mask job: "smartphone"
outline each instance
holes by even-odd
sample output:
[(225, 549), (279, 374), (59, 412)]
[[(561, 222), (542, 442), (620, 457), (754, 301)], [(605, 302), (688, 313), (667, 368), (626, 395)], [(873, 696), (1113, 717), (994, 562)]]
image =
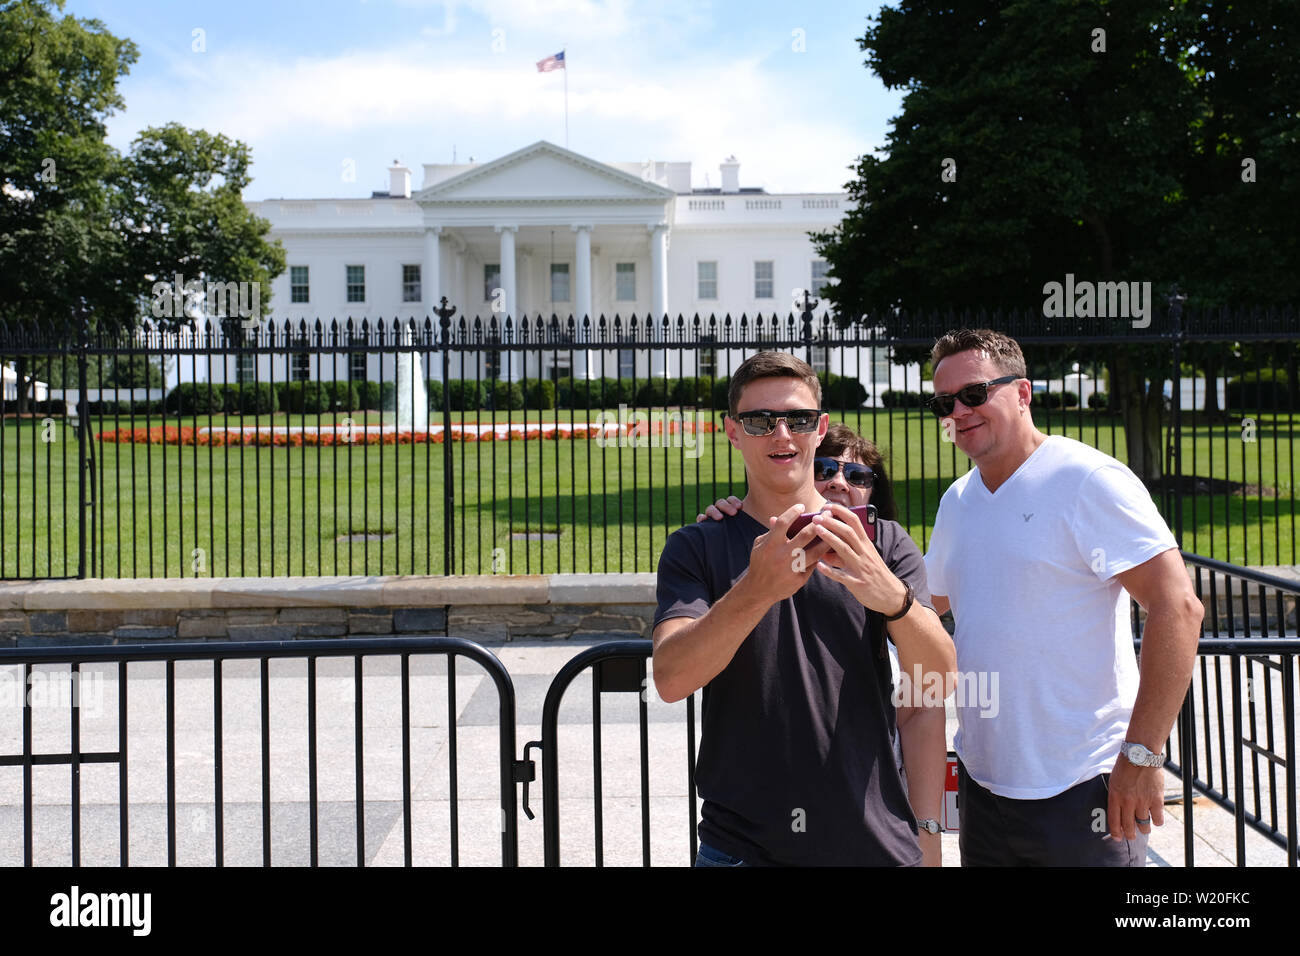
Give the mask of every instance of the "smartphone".
[[(857, 506), (850, 509), (860, 520), (869, 540), (874, 544), (876, 540), (876, 528), (877, 512), (874, 505), (867, 504), (862, 506)], [(796, 518), (792, 523), (788, 531), (788, 537), (793, 538), (796, 534), (810, 523), (815, 513), (805, 513)], [(829, 509), (824, 510), (829, 514)]]

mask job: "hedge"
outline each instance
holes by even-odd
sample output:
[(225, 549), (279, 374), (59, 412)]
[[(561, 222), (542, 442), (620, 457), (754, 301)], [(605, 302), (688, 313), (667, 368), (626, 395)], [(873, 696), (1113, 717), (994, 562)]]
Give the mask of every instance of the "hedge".
[(1109, 408), (1109, 396), (1107, 392), (1103, 391), (1095, 391), (1088, 397), (1088, 407), (1092, 409), (1105, 410)]
[(880, 402), (882, 406), (889, 409), (902, 408), (917, 408), (922, 407), (923, 403), (933, 397), (933, 393), (927, 391), (923, 392), (896, 390), (889, 389), (881, 393)]
[(1078, 394), (1072, 391), (1066, 390), (1057, 392), (1034, 392), (1031, 406), (1050, 409), (1068, 408), (1077, 407), (1079, 403)]
[(356, 384), (348, 381), (297, 381), (278, 384), (280, 405), (285, 411), (291, 413), (314, 414), (353, 410), (360, 407), (360, 398)]
[(1284, 370), (1263, 369), (1228, 380), (1225, 390), (1225, 403), (1227, 408), (1239, 408), (1247, 410), (1291, 411), (1289, 380)]

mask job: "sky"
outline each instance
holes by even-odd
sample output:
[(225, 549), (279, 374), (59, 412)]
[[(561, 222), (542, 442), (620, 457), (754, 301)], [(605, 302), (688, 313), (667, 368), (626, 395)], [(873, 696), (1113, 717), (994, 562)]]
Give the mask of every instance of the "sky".
[[(252, 148), (253, 176), (244, 199), (365, 197), (388, 188), (387, 167), (397, 158), (413, 170), (413, 188), (422, 186), (422, 163), (489, 161), (542, 139), (565, 146), (565, 74), (568, 75), (568, 148), (600, 161), (691, 161), (693, 186), (718, 185), (718, 164), (730, 154), (740, 161), (740, 185), (780, 192), (843, 190), (858, 156), (880, 148), (902, 100), (865, 67), (857, 41), (881, 3), (659, 0), (68, 0), (64, 12), (102, 21), (111, 32), (138, 45), (139, 60), (118, 84), (127, 106), (108, 119), (109, 141), (124, 152), (141, 129), (171, 121), (240, 139)], [(539, 74), (536, 61), (565, 49), (568, 70)]]

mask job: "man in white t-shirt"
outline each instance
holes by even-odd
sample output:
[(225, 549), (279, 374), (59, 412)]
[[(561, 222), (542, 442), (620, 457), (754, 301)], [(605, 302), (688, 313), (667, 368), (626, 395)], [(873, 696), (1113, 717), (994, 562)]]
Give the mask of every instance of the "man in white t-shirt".
[[(953, 483), (941, 500), (925, 562), (937, 611), (953, 608), (958, 667), (960, 849), (963, 865), (1144, 865), (1150, 826), (1163, 824), (1163, 747), (1189, 684), (1204, 611), (1192, 588), (1175, 540), (1138, 478), (1119, 461), (1075, 440), (1039, 433), (1030, 413), (1032, 389), (1017, 342), (990, 330), (958, 330), (938, 339), (932, 351), (935, 395), (930, 404), (945, 430), (976, 466)], [(1129, 594), (1147, 611), (1139, 674), (1129, 626)], [(968, 690), (978, 686), (999, 688), (994, 706)]]

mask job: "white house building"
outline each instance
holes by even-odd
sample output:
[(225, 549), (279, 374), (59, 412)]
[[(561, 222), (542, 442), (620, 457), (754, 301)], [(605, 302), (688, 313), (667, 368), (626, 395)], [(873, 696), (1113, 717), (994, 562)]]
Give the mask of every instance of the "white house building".
[[(390, 170), (390, 188), (367, 199), (275, 199), (247, 203), (253, 213), (268, 220), (287, 251), (287, 269), (272, 285), (273, 321), (338, 323), (415, 318), (421, 327), (444, 296), (468, 320), (556, 314), (566, 325), (569, 316), (614, 319), (692, 316), (790, 313), (798, 289), (816, 296), (825, 283), (825, 262), (817, 256), (809, 232), (833, 228), (851, 204), (844, 193), (772, 193), (740, 186), (739, 163), (732, 157), (720, 164), (719, 186), (693, 187), (690, 162), (603, 163), (542, 140), (489, 163), (424, 164), (422, 188), (412, 191), (411, 170), (396, 161)], [(669, 349), (644, 350), (576, 350), (571, 369), (569, 351), (527, 353), (527, 367), (487, 368), (491, 356), (455, 353), (450, 377), (577, 376), (723, 374), (741, 358)], [(380, 356), (355, 354), (344, 371), (315, 368), (315, 354), (291, 365), (295, 378), (378, 377)], [(819, 356), (816, 364), (868, 380), (870, 363), (886, 381), (892, 377), (884, 356)], [(250, 355), (241, 369), (224, 370), (232, 381), (252, 375)], [(441, 362), (426, 358), (430, 378), (441, 375)], [(270, 366), (256, 370), (263, 381), (270, 375)], [(391, 355), (383, 375), (392, 379)]]

